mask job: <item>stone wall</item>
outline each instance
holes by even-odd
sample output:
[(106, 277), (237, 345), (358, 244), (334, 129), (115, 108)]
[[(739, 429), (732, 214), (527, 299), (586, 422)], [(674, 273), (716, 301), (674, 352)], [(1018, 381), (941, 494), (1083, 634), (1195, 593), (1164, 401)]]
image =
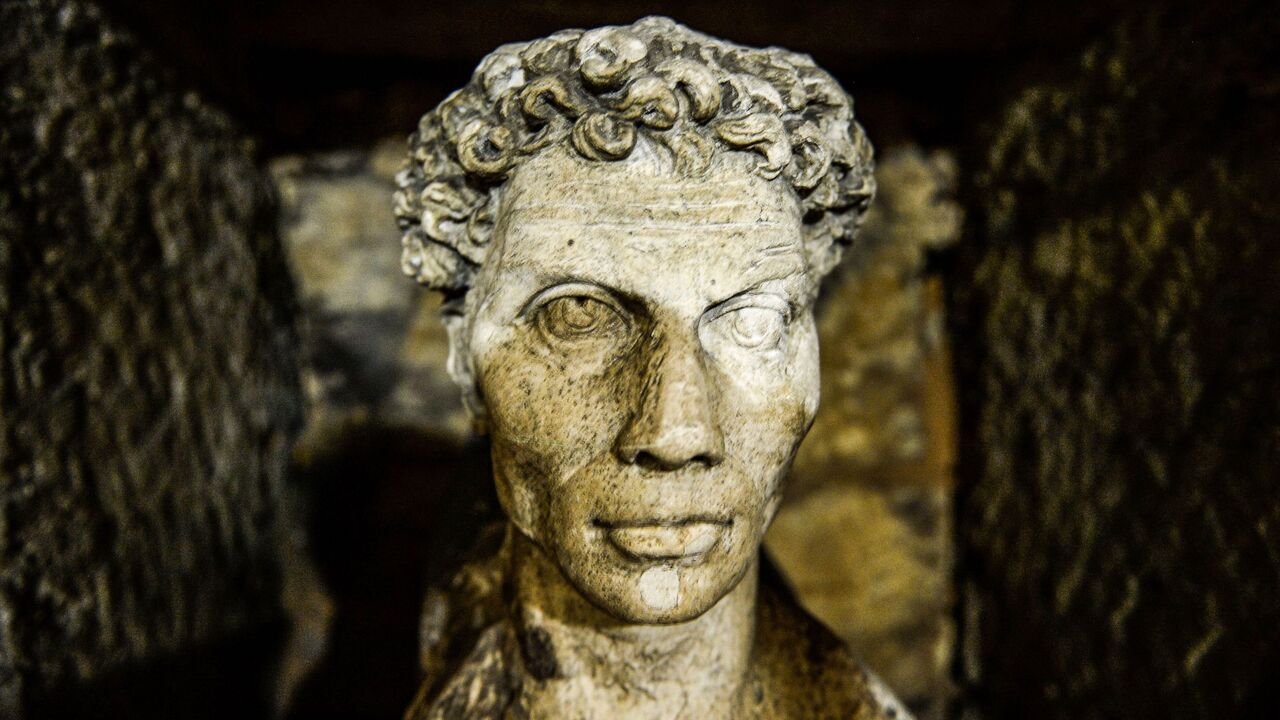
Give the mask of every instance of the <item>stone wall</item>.
[(427, 428), (457, 439), (468, 437), (470, 428), (455, 384), (445, 370), (447, 347), (436, 294), (424, 292), (401, 271), (397, 231), (390, 204), (395, 175), (405, 151), (403, 140), (385, 140), (373, 148), (277, 158), (269, 168), (281, 195), (281, 229), (288, 260), (297, 282), (307, 358), (307, 391), (313, 415), (308, 423), (308, 434), (357, 419)]
[(277, 238), (271, 187), (253, 160), (253, 148), (222, 115), (186, 89), (129, 34), (88, 3), (77, 0), (25, 0), (0, 4), (0, 457), (0, 717), (98, 716), (171, 717), (255, 716), (267, 712), (265, 689), (278, 616), (278, 522), (290, 436), (300, 417), (291, 284)]
[(958, 529), (965, 689), (973, 715), (991, 718), (1200, 718), (1275, 717), (1280, 693), (1280, 502), (1276, 482), (1280, 453), (1279, 247), (1280, 209), (1280, 16), (1264, 3), (1176, 4), (1133, 14), (1071, 63), (1021, 91), (983, 144), (986, 156), (969, 194), (974, 221), (953, 268), (952, 326), (961, 394)]

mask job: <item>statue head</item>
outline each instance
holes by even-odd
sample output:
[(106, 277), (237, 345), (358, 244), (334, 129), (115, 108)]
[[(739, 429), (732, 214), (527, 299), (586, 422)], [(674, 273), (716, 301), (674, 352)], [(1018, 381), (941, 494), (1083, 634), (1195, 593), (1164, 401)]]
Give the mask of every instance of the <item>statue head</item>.
[(501, 47), (483, 60), (470, 82), (422, 118), (400, 176), (395, 210), (403, 233), (404, 272), (447, 295), (445, 318), (451, 345), (449, 368), (478, 424), (490, 433), (498, 497), (515, 528), (548, 557), (579, 594), (626, 623), (670, 623), (698, 617), (734, 588), (751, 567), (780, 498), (781, 483), (818, 407), (818, 349), (812, 309), (820, 280), (837, 262), (874, 194), (871, 148), (853, 116), (850, 96), (808, 57), (778, 49), (751, 49), (716, 40), (662, 18), (647, 18), (630, 26), (559, 32), (544, 39)]

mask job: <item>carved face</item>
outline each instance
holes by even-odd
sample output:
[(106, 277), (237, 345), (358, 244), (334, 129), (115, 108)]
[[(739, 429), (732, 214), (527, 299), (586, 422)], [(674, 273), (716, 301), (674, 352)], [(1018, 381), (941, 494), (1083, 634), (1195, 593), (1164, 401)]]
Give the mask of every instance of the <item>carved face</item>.
[(551, 152), (520, 166), (504, 190), (492, 250), (467, 300), (469, 368), (487, 414), (499, 497), (515, 526), (545, 552), (580, 594), (627, 622), (661, 623), (685, 621), (702, 614), (734, 588), (750, 566), (778, 504), (781, 480), (812, 421), (818, 399), (818, 349), (811, 309), (815, 286), (803, 252), (799, 208), (788, 189), (725, 161), (695, 180), (660, 171), (644, 160), (598, 164)]

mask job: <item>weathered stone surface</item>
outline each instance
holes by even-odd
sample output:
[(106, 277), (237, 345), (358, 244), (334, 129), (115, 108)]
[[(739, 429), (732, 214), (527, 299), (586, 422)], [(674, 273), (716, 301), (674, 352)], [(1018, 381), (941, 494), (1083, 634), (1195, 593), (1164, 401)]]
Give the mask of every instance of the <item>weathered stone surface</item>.
[(976, 221), (955, 265), (954, 327), (962, 402), (959, 514), (966, 682), (973, 708), (988, 718), (1274, 717), (1280, 698), (1280, 574), (1276, 469), (1280, 459), (1280, 345), (1277, 341), (1280, 209), (1280, 70), (1280, 17), (1264, 3), (1174, 4), (1136, 14), (1089, 49), (1076, 64), (1020, 93), (990, 138), (985, 170), (973, 190)]
[[(878, 195), (854, 247), (826, 288), (818, 309), (818, 331), (822, 348), (823, 400), (815, 424), (800, 450), (782, 509), (765, 542), (802, 604), (835, 630), (925, 717), (938, 716), (948, 696), (952, 630), (950, 620), (950, 385), (937, 296), (922, 285), (925, 251), (949, 244), (958, 232), (959, 211), (950, 197), (957, 172), (949, 156), (905, 148), (887, 152), (877, 168)], [(309, 465), (334, 462), (324, 445), (343, 444), (334, 432), (352, 432), (351, 419), (419, 428), (464, 443), (467, 424), (455, 387), (443, 371), (447, 348), (435, 295), (407, 291), (393, 275), (363, 279), (352, 271), (385, 273), (395, 261), (392, 216), (384, 197), (394, 185), (391, 170), (403, 149), (394, 139), (369, 150), (276, 160), (272, 170), (281, 187), (284, 235), (303, 297), (318, 376), (315, 419), (329, 431), (308, 430), (303, 446)], [(424, 647), (429, 672), (437, 674), (451, 652), (447, 641), (462, 630), (432, 623), (467, 623), (469, 618), (438, 614), (445, 605), (476, 601), (462, 588), (455, 599), (431, 601)], [(361, 303), (384, 308), (393, 322), (368, 323)], [(349, 482), (380, 485), (394, 493), (397, 479), (364, 477)], [(454, 478), (431, 474), (413, 482), (452, 483)], [(380, 289), (351, 288), (346, 279)]]
[[(818, 333), (822, 349), (823, 399), (815, 424), (801, 447), (783, 505), (765, 543), (802, 604), (853, 646), (923, 717), (937, 717), (949, 695), (951, 643), (949, 572), (951, 401), (939, 302), (922, 286), (924, 250), (949, 244), (958, 231), (959, 213), (950, 196), (956, 171), (949, 156), (905, 148), (887, 152), (877, 168), (878, 195), (854, 249), (829, 283), (818, 309)], [(396, 276), (387, 291), (349, 290), (347, 267), (382, 273), (395, 263), (395, 231), (386, 195), (394, 186), (389, 155), (400, 156), (402, 145), (394, 139), (369, 150), (276, 160), (271, 167), (281, 187), (283, 232), (303, 299), (311, 342), (315, 371), (313, 419), (300, 448), (305, 467), (334, 464), (333, 450), (386, 424), (426, 431), (451, 442), (466, 443), (470, 433), (456, 388), (443, 369), (447, 348), (436, 295), (405, 289)], [(459, 587), (450, 601), (442, 593), (430, 602), (423, 645), (428, 673), (438, 675), (453, 651), (448, 644), (472, 620), (442, 612), (446, 606), (474, 604), (477, 591)], [(345, 482), (381, 486), (384, 493), (398, 493), (410, 483), (456, 484), (455, 474), (433, 472), (412, 479), (368, 474)], [(309, 668), (319, 661), (332, 608), (324, 600), (298, 609), (312, 624)], [(373, 295), (395, 322), (363, 324), (359, 299)], [(441, 515), (424, 507), (422, 526), (424, 532)], [(314, 598), (314, 584), (291, 594), (297, 599)], [(369, 278), (370, 285), (384, 288), (384, 278)], [(359, 651), (335, 646), (334, 653)], [(384, 587), (381, 598), (396, 594)]]
[[(958, 232), (956, 207), (947, 201), (955, 175), (950, 158), (902, 149), (889, 151), (877, 167), (878, 196), (860, 237), (818, 308), (818, 331), (823, 353), (823, 404), (797, 459), (787, 497), (765, 543), (802, 604), (845, 638), (916, 710), (929, 717), (947, 697), (950, 654), (949, 556), (950, 390), (939, 329), (942, 314), (920, 285), (924, 249), (945, 245)], [(363, 326), (361, 334), (342, 335), (342, 327), (360, 327), (361, 312), (341, 278), (347, 267), (389, 266), (395, 262), (393, 217), (384, 196), (394, 185), (388, 155), (400, 156), (401, 144), (393, 139), (369, 150), (276, 160), (272, 170), (281, 187), (283, 232), (308, 314), (309, 338), (352, 345), (315, 357), (323, 381), (309, 385), (316, 400), (312, 416), (329, 430), (307, 432), (301, 450), (306, 466), (333, 463), (331, 446), (349, 444), (339, 434), (367, 435), (378, 422), (425, 430), (458, 443), (467, 442), (466, 419), (455, 388), (443, 369), (447, 348), (436, 295), (407, 291), (395, 277), (387, 305), (398, 303), (395, 322)], [(301, 612), (318, 626), (311, 634), (312, 664), (318, 660), (331, 607), (322, 601)], [(435, 644), (459, 631), (433, 627), (430, 617), (423, 620), (431, 635), (423, 644), (432, 670), (449, 649)], [(350, 482), (382, 484), (387, 492), (398, 492), (396, 478), (367, 476)], [(305, 257), (319, 252), (341, 261), (307, 270)], [(837, 439), (849, 427), (862, 441), (849, 449)], [(387, 355), (361, 354), (363, 347), (383, 348)], [(300, 601), (316, 588), (294, 592)], [(431, 475), (452, 484), (454, 476)], [(396, 387), (383, 395), (370, 389)]]
[(745, 48), (691, 31), (665, 18), (647, 18), (628, 26), (565, 31), (532, 42), (502, 46), (483, 60), (469, 83), (421, 119), (396, 183), (403, 272), (445, 295), (450, 371), (477, 426), (489, 434), (497, 495), (508, 522), (503, 555), (502, 616), (480, 636), (478, 648), (444, 677), (428, 677), (410, 718), (523, 717), (892, 718), (908, 714), (856, 661), (846, 646), (772, 585), (760, 586), (760, 544), (781, 500), (781, 484), (817, 411), (819, 368), (813, 307), (819, 284), (851, 242), (874, 192), (871, 152), (846, 93), (808, 57), (782, 50)]
[(424, 582), (442, 583), (458, 569), (458, 555), (471, 555), (478, 530), (497, 517), (484, 451), (474, 437), (455, 384), (446, 372), (447, 338), (440, 320), (440, 298), (404, 282), (399, 272), (396, 228), (389, 197), (395, 190), (394, 173), (405, 151), (402, 137), (367, 149), (278, 158), (270, 166), (281, 197), (280, 230), (300, 297), (308, 418), (294, 453), (293, 471), (300, 487), (293, 545), (286, 559), (284, 603), (293, 624), (279, 679), (278, 704), (296, 718), (324, 714), (397, 716), (414, 692), (419, 674), (417, 633)]
[(224, 116), (178, 85), (134, 39), (85, 1), (27, 0), (0, 4), (0, 492), (0, 711), (4, 717), (83, 713), (201, 717), (224, 711), (251, 715), (264, 710), (268, 652), (278, 614), (277, 519), (290, 434), (299, 417), (291, 284), (278, 241), (269, 185), (252, 160), (252, 149)]
[(953, 404), (938, 291), (926, 288), (924, 274), (925, 251), (949, 246), (959, 234), (961, 213), (953, 198), (956, 170), (951, 156), (907, 147), (886, 152), (877, 165), (877, 196), (850, 256), (826, 285), (819, 307), (818, 327), (822, 351), (822, 401), (815, 423), (797, 456), (784, 503), (765, 543), (804, 605), (847, 640), (922, 717), (941, 717), (949, 695), (953, 629), (950, 585)]

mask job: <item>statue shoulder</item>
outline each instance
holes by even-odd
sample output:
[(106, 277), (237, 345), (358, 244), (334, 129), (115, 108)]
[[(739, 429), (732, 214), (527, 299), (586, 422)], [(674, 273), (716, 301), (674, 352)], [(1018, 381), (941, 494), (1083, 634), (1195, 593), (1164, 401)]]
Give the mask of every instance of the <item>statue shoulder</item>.
[(836, 718), (856, 720), (913, 720), (909, 711), (873, 673), (862, 665), (847, 644), (801, 607), (781, 579), (762, 571), (759, 607), (755, 670), (759, 683), (757, 697), (759, 716), (767, 718)]
[(423, 679), (416, 698), (405, 716), (405, 720), (434, 720), (440, 718), (500, 718), (518, 691), (519, 678), (513, 658), (517, 641), (506, 612), (508, 556), (504, 540), (506, 524), (494, 522), (480, 529), (476, 545), (445, 584), (428, 587), (419, 621), (419, 662)]
[(519, 695), (521, 680), (514, 654), (517, 650), (514, 630), (508, 622), (497, 622), (481, 632), (472, 651), (443, 683), (425, 680), (416, 699), (405, 716), (405, 720), (489, 720), (508, 717), (515, 701)]

